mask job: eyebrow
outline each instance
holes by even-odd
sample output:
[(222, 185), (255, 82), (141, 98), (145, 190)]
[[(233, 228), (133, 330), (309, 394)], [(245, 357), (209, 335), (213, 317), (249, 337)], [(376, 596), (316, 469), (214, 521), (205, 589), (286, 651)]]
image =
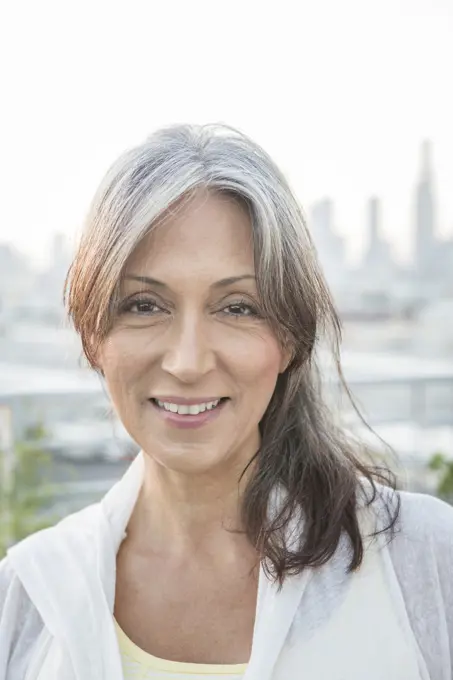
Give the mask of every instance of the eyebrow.
[[(234, 284), (240, 281), (247, 280), (255, 280), (255, 275), (246, 274), (245, 275), (230, 277), (222, 279), (212, 284), (210, 287), (215, 289), (229, 286)], [(169, 289), (169, 287), (163, 282), (158, 280), (151, 277), (135, 275), (129, 275), (124, 278), (146, 284), (152, 286)]]

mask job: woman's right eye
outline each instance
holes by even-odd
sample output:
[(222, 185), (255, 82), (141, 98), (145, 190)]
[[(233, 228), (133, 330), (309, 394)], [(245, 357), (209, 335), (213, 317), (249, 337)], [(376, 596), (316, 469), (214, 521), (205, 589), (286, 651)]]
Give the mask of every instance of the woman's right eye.
[(133, 300), (125, 303), (122, 307), (122, 311), (126, 313), (130, 313), (138, 315), (154, 315), (164, 310), (156, 304), (156, 302), (152, 300)]

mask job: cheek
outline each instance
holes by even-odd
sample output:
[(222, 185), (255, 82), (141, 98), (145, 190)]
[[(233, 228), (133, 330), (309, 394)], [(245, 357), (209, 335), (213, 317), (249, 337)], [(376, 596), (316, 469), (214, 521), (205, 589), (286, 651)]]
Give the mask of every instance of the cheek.
[(236, 372), (240, 381), (253, 384), (262, 388), (268, 383), (270, 389), (273, 389), (281, 368), (283, 358), (281, 349), (276, 340), (272, 337), (256, 338), (254, 342), (244, 343), (237, 350), (231, 360), (236, 367)]
[(143, 374), (140, 358), (144, 355), (137, 342), (131, 342), (130, 338), (126, 340), (122, 334), (115, 334), (106, 339), (100, 353), (100, 366), (103, 371), (106, 382), (112, 397), (121, 399), (125, 397), (129, 391), (139, 381), (139, 377)]

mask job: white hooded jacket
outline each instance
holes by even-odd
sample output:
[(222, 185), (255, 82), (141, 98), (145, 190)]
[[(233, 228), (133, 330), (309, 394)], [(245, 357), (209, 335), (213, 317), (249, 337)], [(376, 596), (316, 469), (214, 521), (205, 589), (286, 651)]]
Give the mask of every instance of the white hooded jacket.
[[(452, 680), (453, 592), (451, 569), (453, 554), (453, 509), (436, 499), (402, 493), (401, 529), (389, 546), (383, 541), (368, 542), (363, 565), (357, 573), (347, 574), (348, 555), (347, 541), (342, 541), (334, 557), (323, 567), (286, 580), (282, 590), (268, 580), (261, 569), (252, 654), (243, 680), (287, 680), (299, 678), (310, 680), (391, 680)], [(122, 680), (123, 676), (113, 617), (115, 589), (116, 555), (142, 484), (144, 464), (141, 454), (101, 502), (65, 519), (55, 527), (33, 535), (11, 549), (0, 567), (0, 680)]]

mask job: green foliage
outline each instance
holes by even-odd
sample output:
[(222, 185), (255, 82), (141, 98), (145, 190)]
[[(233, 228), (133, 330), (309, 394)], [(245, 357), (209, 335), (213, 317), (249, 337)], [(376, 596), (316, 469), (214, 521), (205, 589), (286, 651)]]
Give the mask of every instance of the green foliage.
[(28, 442), (38, 443), (43, 441), (47, 435), (47, 431), (41, 423), (37, 423), (34, 425), (29, 426), (25, 431), (24, 436), (25, 441)]
[(1, 484), (0, 509), (0, 559), (4, 556), (9, 543), (14, 543), (24, 538), (28, 535), (53, 524), (56, 518), (52, 516), (49, 511), (54, 493), (54, 489), (50, 482), (51, 460), (42, 447), (41, 442), (45, 435), (44, 430), (40, 427), (36, 427), (33, 432), (29, 432), (26, 440), (15, 445), (14, 450), (14, 470), (11, 488), (7, 493)]
[(434, 472), (438, 473), (438, 481), (437, 492), (439, 496), (446, 501), (453, 504), (453, 460), (448, 459), (441, 452), (436, 452), (432, 457), (429, 463), (429, 469)]

